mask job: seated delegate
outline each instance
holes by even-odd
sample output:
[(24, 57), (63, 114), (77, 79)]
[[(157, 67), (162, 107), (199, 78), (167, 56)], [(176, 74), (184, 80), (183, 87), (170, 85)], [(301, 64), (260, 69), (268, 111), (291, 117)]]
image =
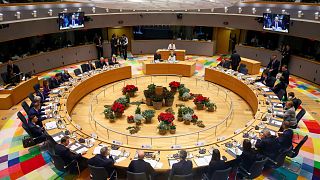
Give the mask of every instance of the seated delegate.
[(275, 159), (275, 158), (278, 154), (279, 146), (278, 141), (277, 141), (275, 136), (272, 136), (270, 130), (265, 130), (261, 133), (260, 134), (260, 139), (258, 139), (255, 145), (255, 146), (258, 150), (258, 152), (267, 157), (272, 158), (270, 159)]
[(145, 156), (144, 152), (140, 150), (139, 152), (138, 150), (138, 159), (136, 160), (132, 160), (129, 165), (128, 167), (128, 171), (134, 173), (145, 173), (148, 179), (149, 179), (150, 176), (152, 180), (153, 175), (154, 177), (155, 172), (152, 166), (148, 163), (144, 161), (144, 156)]
[(291, 100), (296, 111), (298, 109), (301, 104), (302, 103), (300, 99), (296, 98), (294, 92), (289, 92), (288, 95), (288, 99), (290, 102)]
[(173, 164), (170, 174), (170, 176), (171, 180), (173, 176), (178, 175), (187, 175), (192, 174), (192, 170), (193, 164), (192, 166), (192, 161), (188, 160), (186, 160), (187, 156), (187, 152), (184, 150), (180, 150), (179, 154), (180, 160), (178, 163)]
[(249, 171), (251, 167), (254, 163), (256, 161), (260, 159), (259, 156), (256, 151), (252, 148), (252, 144), (251, 144), (250, 140), (246, 139), (244, 139), (243, 144), (243, 151), (241, 155), (236, 158), (236, 162), (242, 167), (246, 170)]
[(18, 74), (20, 73), (20, 70), (18, 66), (14, 64), (12, 60), (9, 60), (7, 66), (7, 79), (8, 83), (9, 83), (13, 82), (13, 78)]
[(72, 80), (72, 76), (69, 74), (68, 70), (65, 69), (62, 75), (62, 81), (64, 82), (68, 82), (71, 77)]
[(294, 109), (293, 102), (291, 101), (287, 101), (284, 108), (284, 112), (282, 113), (275, 113), (276, 116), (283, 118), (284, 121), (288, 121), (290, 124), (290, 126), (295, 126), (297, 123), (295, 108)]
[(109, 61), (108, 64), (111, 65), (119, 64), (117, 61), (116, 55), (113, 55)]
[(260, 78), (255, 80), (255, 82), (260, 82), (268, 87), (272, 88), (274, 84), (274, 83), (276, 80), (274, 77), (270, 76), (268, 76), (268, 70), (264, 70)]
[(38, 119), (36, 115), (29, 115), (28, 120), (28, 127), (31, 134), (29, 134), (33, 137), (31, 138), (35, 138), (34, 140), (37, 144), (42, 142), (46, 141), (46, 137), (47, 137), (45, 133), (44, 134), (44, 129), (37, 125), (38, 123)]
[[(106, 147), (102, 147), (100, 150), (100, 154), (97, 154), (93, 157), (87, 161), (88, 164), (95, 167), (101, 167), (105, 168), (105, 169), (108, 173), (109, 177), (111, 177), (114, 170), (114, 164), (115, 162), (111, 155), (110, 156), (108, 150), (108, 148)], [(109, 155), (109, 157), (107, 156)]]
[(52, 89), (57, 88), (63, 83), (61, 73), (56, 73), (54, 77), (51, 78), (49, 86), (51, 90)]
[(293, 131), (294, 130), (290, 129), (290, 122), (286, 121), (284, 121), (282, 125), (282, 132), (278, 132), (278, 136), (277, 140), (280, 146), (280, 149), (281, 151), (290, 149), (291, 147), (292, 149), (292, 141), (293, 135)]
[(207, 168), (206, 175), (207, 176), (209, 180), (211, 180), (213, 175), (215, 172), (215, 171), (219, 170), (223, 170), (228, 168), (228, 166), (224, 160), (221, 160), (221, 158), (220, 151), (218, 149), (214, 149), (212, 152), (212, 157), (209, 164)]
[(37, 125), (40, 125), (38, 126), (43, 127), (42, 121), (46, 119), (47, 117), (43, 111), (41, 111), (41, 107), (39, 102), (35, 102), (33, 107), (31, 107), (28, 113), (29, 116), (36, 116), (37, 118)]

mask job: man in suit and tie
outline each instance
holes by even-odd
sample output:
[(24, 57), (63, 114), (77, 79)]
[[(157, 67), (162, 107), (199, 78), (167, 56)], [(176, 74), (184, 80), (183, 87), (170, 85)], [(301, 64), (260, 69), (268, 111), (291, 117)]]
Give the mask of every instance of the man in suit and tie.
[(7, 66), (7, 72), (8, 82), (12, 82), (12, 80), (15, 76), (16, 75), (20, 73), (20, 70), (18, 66), (14, 64), (12, 60), (9, 60)]
[(272, 29), (276, 31), (278, 30), (282, 30), (282, 22), (280, 21), (278, 16), (276, 17), (275, 18), (272, 24)]
[(177, 163), (173, 164), (172, 169), (170, 175), (171, 179), (174, 175), (187, 175), (192, 174), (192, 168), (193, 166), (191, 161), (190, 160), (186, 160), (187, 156), (187, 152), (184, 150), (180, 150), (179, 157), (180, 155), (180, 161)]
[(36, 138), (34, 140), (37, 144), (42, 142), (46, 141), (46, 139), (47, 135), (44, 133), (44, 129), (37, 125), (38, 119), (36, 115), (28, 115), (28, 127), (31, 134), (30, 134), (32, 138)]
[[(113, 177), (114, 167), (114, 162), (115, 162), (112, 156), (110, 155), (109, 154), (108, 149), (107, 147), (102, 147), (100, 150), (100, 154), (97, 154), (93, 157), (87, 161), (88, 164), (95, 167), (101, 167), (105, 168), (108, 173), (109, 177)], [(110, 156), (108, 157), (107, 157), (108, 155)]]
[(265, 130), (261, 133), (260, 134), (260, 139), (258, 139), (255, 145), (255, 146), (261, 154), (270, 158), (274, 160), (275, 158), (278, 154), (279, 146), (278, 141), (277, 141), (275, 136), (272, 136), (270, 130)]
[(76, 165), (76, 163), (78, 163), (80, 168), (81, 165), (84, 165), (81, 167), (84, 167), (85, 166), (82, 159), (82, 154), (76, 154), (72, 152), (71, 151), (68, 147), (69, 143), (69, 137), (67, 136), (65, 136), (61, 138), (60, 143), (61, 144), (56, 144), (54, 148), (55, 150), (55, 154), (61, 157), (64, 162), (65, 166), (69, 165), (70, 171), (73, 173), (77, 173), (78, 171)]
[(267, 67), (269, 70), (269, 75), (275, 77), (276, 77), (277, 74), (279, 69), (280, 63), (279, 59), (278, 61), (277, 59), (277, 55), (272, 55), (272, 56), (267, 66)]
[(290, 122), (288, 121), (283, 121), (282, 126), (282, 130), (283, 130), (282, 132), (278, 132), (278, 136), (277, 140), (280, 145), (280, 149), (282, 150), (286, 150), (290, 148), (292, 148), (292, 141), (293, 135), (293, 131), (294, 130), (290, 129)]
[(282, 65), (281, 69), (282, 73), (282, 75), (280, 76), (284, 77), (284, 81), (288, 86), (289, 84), (289, 79), (290, 73), (288, 69), (287, 65)]
[(138, 151), (138, 160), (135, 160), (131, 161), (128, 167), (128, 171), (134, 173), (145, 173), (148, 179), (150, 179), (150, 177), (153, 177), (155, 172), (152, 166), (148, 163), (143, 160), (145, 155), (145, 154), (142, 150)]
[(240, 55), (234, 50), (233, 53), (230, 58), (231, 62), (232, 70), (237, 71), (239, 65), (241, 61)]
[(65, 69), (62, 75), (62, 81), (65, 82), (69, 81), (70, 77), (72, 80), (72, 76), (69, 74), (68, 70)]
[(260, 82), (268, 87), (273, 88), (274, 86), (274, 82), (275, 84), (276, 78), (274, 77), (268, 76), (268, 70), (264, 70), (260, 78), (255, 80), (255, 82)]
[(126, 61), (127, 57), (127, 51), (128, 41), (128, 37), (124, 34), (123, 34), (121, 39), (121, 43), (122, 49), (121, 47), (122, 51), (123, 57)]
[(31, 107), (28, 113), (28, 115), (33, 115), (37, 116), (38, 122), (37, 120), (37, 125), (40, 125), (38, 126), (43, 127), (42, 121), (46, 119), (47, 117), (43, 111), (41, 111), (41, 106), (39, 102), (35, 102), (33, 107)]
[(56, 73), (54, 77), (51, 78), (50, 85), (50, 89), (58, 88), (63, 82), (62, 83), (62, 78), (61, 73)]

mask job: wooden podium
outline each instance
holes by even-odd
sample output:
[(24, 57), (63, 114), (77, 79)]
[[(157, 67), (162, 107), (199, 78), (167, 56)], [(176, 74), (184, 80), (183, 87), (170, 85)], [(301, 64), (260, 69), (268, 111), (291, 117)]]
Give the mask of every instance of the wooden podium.
[[(158, 49), (156, 52), (161, 55), (161, 59), (166, 60), (168, 60), (171, 50), (165, 49)], [(177, 50), (174, 50), (175, 55), (176, 53), (176, 60), (183, 61), (185, 60), (185, 56), (186, 50), (180, 50), (176, 49)]]

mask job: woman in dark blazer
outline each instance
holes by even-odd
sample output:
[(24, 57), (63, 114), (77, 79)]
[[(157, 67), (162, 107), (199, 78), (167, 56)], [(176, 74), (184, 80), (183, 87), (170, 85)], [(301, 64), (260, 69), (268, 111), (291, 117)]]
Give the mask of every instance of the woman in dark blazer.
[(207, 171), (206, 175), (207, 174), (208, 179), (211, 179), (212, 177), (212, 176), (216, 170), (223, 170), (228, 168), (228, 166), (227, 166), (225, 161), (223, 160), (221, 160), (220, 151), (218, 149), (214, 149), (212, 153), (212, 157), (208, 167)]

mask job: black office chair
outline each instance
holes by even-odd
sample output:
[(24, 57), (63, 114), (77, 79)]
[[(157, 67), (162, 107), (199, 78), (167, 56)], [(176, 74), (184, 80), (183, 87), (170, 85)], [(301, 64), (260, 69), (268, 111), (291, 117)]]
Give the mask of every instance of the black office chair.
[(172, 178), (172, 180), (193, 180), (193, 174), (191, 173), (192, 174), (184, 175), (174, 175)]
[(2, 79), (5, 84), (9, 84), (8, 76), (6, 72), (5, 73), (1, 73), (1, 77)]
[(230, 166), (229, 168), (228, 168), (224, 170), (216, 170), (213, 174), (211, 180), (227, 180), (232, 169)]
[[(294, 149), (293, 149), (287, 154), (287, 158), (289, 158), (290, 159), (289, 164), (285, 164), (284, 167), (285, 168), (293, 172), (299, 172), (301, 168), (302, 164), (301, 164), (293, 159), (293, 158), (297, 157), (301, 148), (308, 139), (308, 135), (306, 135), (297, 145)], [(299, 166), (296, 168), (292, 168), (293, 166), (293, 164), (297, 164)]]
[(135, 173), (128, 171), (127, 172), (127, 180), (148, 180), (147, 176), (144, 172), (142, 173)]
[(24, 100), (21, 104), (21, 105), (26, 113), (27, 114), (28, 114), (30, 110), (30, 107)]
[(27, 125), (27, 123), (28, 125), (27, 120), (23, 114), (19, 111), (17, 114), (18, 118), (20, 119), (22, 123)]
[(77, 76), (81, 74), (82, 74), (81, 70), (78, 68), (74, 70), (74, 74)]
[(23, 123), (22, 126), (23, 128), (27, 133), (31, 138), (32, 136), (31, 131), (29, 129), (28, 125), (27, 125)]
[(270, 79), (270, 83), (268, 84), (269, 86), (267, 87), (272, 87), (270, 88), (274, 87), (275, 83), (277, 79), (274, 77), (273, 76), (269, 77)]
[(102, 65), (100, 61), (98, 60), (97, 60), (93, 63), (95, 63), (95, 67), (98, 69), (99, 67), (101, 70), (102, 66)]
[(81, 64), (81, 69), (83, 73), (90, 71), (89, 70), (89, 65), (87, 64)]
[(238, 172), (244, 177), (248, 179), (252, 179), (256, 178), (261, 175), (264, 168), (265, 163), (266, 165), (267, 159), (268, 158), (254, 162), (254, 164), (250, 167), (249, 171), (248, 171), (241, 166), (240, 165), (239, 170)]
[(293, 104), (296, 105), (294, 107), (296, 111), (302, 103), (303, 102), (299, 99), (295, 99), (297, 100), (297, 104)]
[(296, 116), (297, 122), (298, 123), (294, 126), (291, 126), (292, 129), (296, 129), (298, 125), (298, 124), (303, 117), (306, 113), (306, 111), (303, 107)]
[(34, 98), (36, 97), (32, 94), (34, 93), (30, 93), (28, 96), (28, 97), (31, 101), (32, 102), (36, 101), (35, 100)]
[(103, 167), (97, 167), (89, 165), (88, 165), (90, 173), (92, 176), (92, 180), (99, 180), (106, 179), (108, 178), (108, 174), (107, 170)]
[(65, 164), (63, 160), (60, 156), (53, 154), (52, 155), (49, 151), (48, 153), (50, 155), (52, 163), (53, 163), (56, 169), (62, 172), (63, 173), (59, 176), (61, 176), (66, 173), (69, 173), (72, 166), (76, 166), (76, 167), (78, 171), (78, 175), (80, 175), (80, 169), (77, 161), (75, 160), (70, 163), (71, 164), (65, 165)]

